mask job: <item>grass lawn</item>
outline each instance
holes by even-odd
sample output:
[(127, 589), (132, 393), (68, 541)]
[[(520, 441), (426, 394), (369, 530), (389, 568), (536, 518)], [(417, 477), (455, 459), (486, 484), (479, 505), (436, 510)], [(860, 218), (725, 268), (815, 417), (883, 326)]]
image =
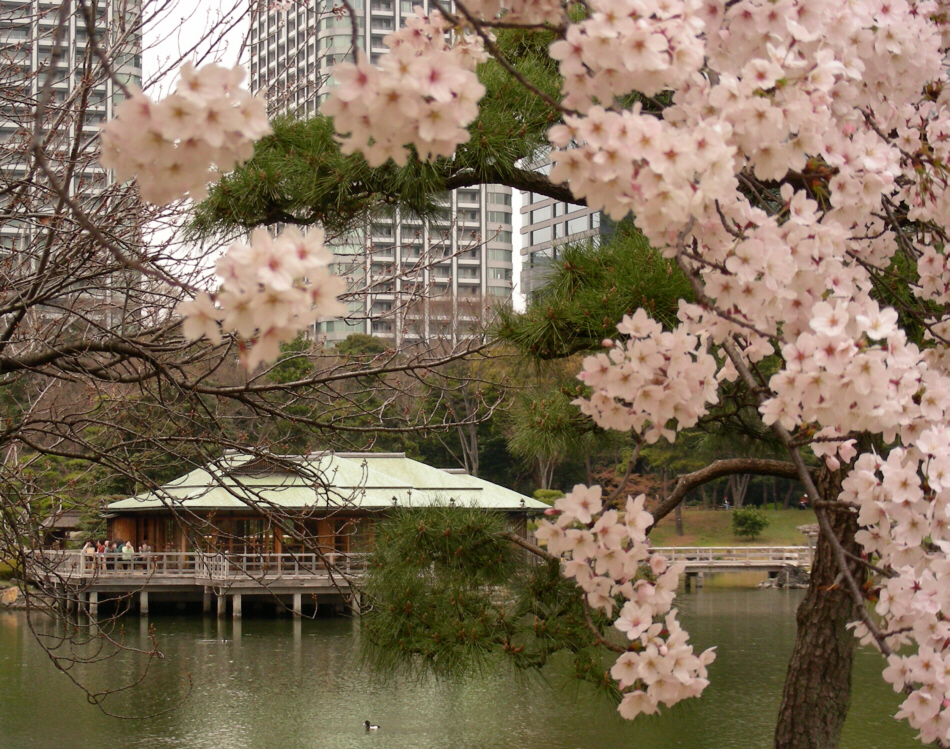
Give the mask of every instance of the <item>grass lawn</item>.
[(663, 519), (649, 536), (654, 546), (797, 546), (806, 544), (806, 537), (797, 530), (798, 526), (817, 523), (813, 510), (765, 510), (770, 524), (755, 540), (740, 539), (733, 534), (731, 524), (731, 512), (722, 510), (705, 510), (684, 508), (683, 513), (684, 536), (677, 536), (675, 532), (675, 519), (672, 513)]

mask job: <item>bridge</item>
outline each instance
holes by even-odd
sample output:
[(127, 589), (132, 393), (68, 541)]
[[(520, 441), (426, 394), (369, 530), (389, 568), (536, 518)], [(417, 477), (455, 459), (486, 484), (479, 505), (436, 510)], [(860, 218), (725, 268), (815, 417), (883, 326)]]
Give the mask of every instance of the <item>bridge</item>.
[(121, 598), (135, 604), (142, 615), (148, 614), (150, 599), (183, 602), (201, 600), (204, 613), (211, 613), (212, 603), (216, 602), (218, 616), (226, 616), (229, 605), (234, 618), (241, 618), (243, 597), (266, 596), (300, 617), (305, 599), (316, 609), (321, 603), (358, 605), (358, 591), (351, 590), (350, 581), (365, 571), (365, 554), (324, 553), (258, 553), (236, 554), (192, 552), (161, 552), (135, 553), (130, 560), (120, 553), (106, 554), (43, 550), (31, 552), (29, 574), (71, 607), (97, 617), (99, 602), (105, 598)]
[(705, 573), (727, 572), (764, 571), (772, 575), (790, 567), (811, 570), (813, 556), (813, 548), (808, 546), (762, 547), (740, 546), (738, 547), (654, 547), (653, 551), (660, 553), (672, 562), (681, 562), (685, 564), (686, 586), (688, 590), (693, 581), (701, 588)]

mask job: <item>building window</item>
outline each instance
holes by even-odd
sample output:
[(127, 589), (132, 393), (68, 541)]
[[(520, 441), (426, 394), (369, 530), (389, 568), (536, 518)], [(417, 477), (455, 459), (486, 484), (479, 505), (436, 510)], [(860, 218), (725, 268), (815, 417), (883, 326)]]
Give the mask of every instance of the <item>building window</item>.
[(589, 216), (582, 216), (577, 218), (571, 219), (567, 222), (567, 232), (569, 235), (579, 233), (587, 230), (589, 226)]
[(489, 268), (489, 279), (494, 280), (505, 280), (510, 281), (512, 277), (512, 270), (508, 268)]
[(487, 217), (488, 221), (503, 223), (511, 223), (511, 214), (507, 212), (497, 211), (487, 211)]
[(532, 211), (531, 214), (531, 223), (538, 223), (552, 218), (552, 206), (549, 205)]
[(535, 245), (544, 242), (550, 241), (552, 237), (551, 227), (546, 227), (541, 229), (531, 232), (531, 239), (530, 244)]
[(488, 193), (488, 203), (499, 205), (511, 206), (512, 202), (511, 195), (504, 193)]
[(488, 260), (499, 261), (508, 263), (512, 262), (512, 250), (493, 249), (489, 249), (488, 254)]
[(479, 204), (479, 194), (477, 191), (465, 190), (459, 190), (457, 194), (459, 203), (470, 203)]

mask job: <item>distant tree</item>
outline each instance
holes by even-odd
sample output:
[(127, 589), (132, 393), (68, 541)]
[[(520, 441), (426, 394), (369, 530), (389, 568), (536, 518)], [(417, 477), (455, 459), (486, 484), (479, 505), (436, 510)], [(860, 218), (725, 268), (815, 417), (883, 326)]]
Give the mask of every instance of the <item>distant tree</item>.
[(742, 538), (753, 539), (759, 536), (764, 529), (768, 526), (770, 522), (765, 512), (757, 507), (749, 506), (734, 509), (731, 513), (731, 523), (734, 534)]

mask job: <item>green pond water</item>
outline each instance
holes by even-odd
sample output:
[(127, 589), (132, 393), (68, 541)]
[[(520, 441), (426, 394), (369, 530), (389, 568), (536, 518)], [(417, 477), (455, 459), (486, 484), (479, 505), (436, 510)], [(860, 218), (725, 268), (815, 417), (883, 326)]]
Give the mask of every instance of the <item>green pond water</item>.
[[(359, 622), (348, 618), (219, 620), (197, 616), (153, 615), (146, 623), (133, 616), (122, 620), (125, 645), (146, 645), (149, 625), (154, 628), (165, 659), (155, 663), (141, 686), (109, 697), (105, 708), (124, 716), (151, 713), (183, 703), (168, 714), (143, 720), (123, 720), (105, 715), (53, 665), (34, 639), (24, 613), (0, 612), (0, 749), (66, 749), (92, 747), (223, 749), (349, 749), (354, 746), (375, 749), (594, 749), (609, 748), (768, 749), (794, 630), (794, 612), (802, 592), (707, 587), (679, 598), (682, 617), (698, 649), (718, 644), (719, 657), (709, 670), (712, 683), (700, 700), (687, 701), (661, 715), (629, 723), (620, 719), (611, 705), (559, 678), (555, 668), (543, 678), (522, 679), (506, 670), (454, 681), (385, 681), (360, 665), (357, 652)], [(891, 718), (900, 700), (880, 678), (880, 656), (862, 651), (856, 663), (854, 695), (841, 749), (897, 749), (918, 746), (909, 727)], [(126, 653), (94, 666), (76, 666), (70, 674), (96, 690), (124, 686), (138, 674), (142, 660)], [(361, 725), (368, 718), (382, 728), (368, 734)], [(41, 632), (48, 622), (33, 622)]]

